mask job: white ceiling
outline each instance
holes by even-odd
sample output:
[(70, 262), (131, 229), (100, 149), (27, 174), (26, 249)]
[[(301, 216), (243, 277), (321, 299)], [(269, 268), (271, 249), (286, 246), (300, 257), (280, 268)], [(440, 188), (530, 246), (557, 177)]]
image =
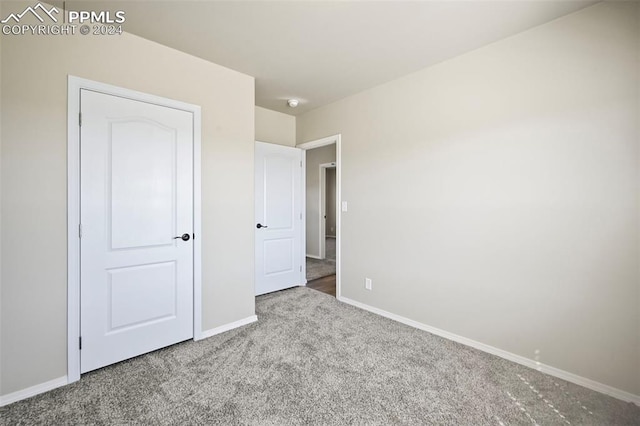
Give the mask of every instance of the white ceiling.
[[(90, 2), (92, 11), (102, 7), (126, 12), (126, 31), (256, 77), (256, 104), (266, 108), (296, 115), (480, 47), (565, 15), (597, 2), (577, 0), (492, 1), (253, 1), (146, 1)], [(285, 106), (288, 98), (300, 99), (300, 106), (294, 110)], [(70, 9), (87, 7), (87, 2), (66, 1)]]

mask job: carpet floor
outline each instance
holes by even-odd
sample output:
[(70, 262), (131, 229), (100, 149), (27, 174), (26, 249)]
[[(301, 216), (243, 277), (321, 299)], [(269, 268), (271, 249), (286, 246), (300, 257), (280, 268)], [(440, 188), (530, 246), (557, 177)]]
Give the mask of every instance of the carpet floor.
[(336, 238), (334, 237), (327, 237), (325, 240), (325, 254), (327, 259), (335, 261), (336, 259)]
[(521, 425), (530, 424), (553, 425), (638, 425), (640, 421), (639, 407), (566, 382), (502, 359), (338, 302), (335, 298), (307, 288), (296, 288), (258, 297), (256, 306), (259, 322), (197, 342), (189, 341), (86, 374), (77, 383), (0, 408), (1, 424), (14, 425), (50, 424), (55, 425), (134, 425), (138, 424), (161, 425), (327, 425), (358, 424)]
[(307, 257), (306, 260), (306, 275), (307, 281), (311, 281), (320, 278), (336, 274), (336, 238), (326, 238), (325, 249), (325, 254), (326, 258), (321, 260)]

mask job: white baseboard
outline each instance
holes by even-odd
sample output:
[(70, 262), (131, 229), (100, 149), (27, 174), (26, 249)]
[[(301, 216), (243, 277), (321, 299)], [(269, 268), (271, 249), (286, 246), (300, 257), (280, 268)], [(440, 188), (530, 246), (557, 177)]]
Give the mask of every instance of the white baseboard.
[(202, 340), (209, 337), (226, 332), (239, 327), (258, 321), (256, 314), (251, 316), (243, 319), (208, 330), (202, 332), (198, 337), (193, 339), (196, 341)]
[(324, 260), (319, 256), (313, 255), (307, 254), (306, 253), (306, 257), (313, 258), (311, 259)]
[(640, 406), (640, 395), (636, 395), (584, 377), (547, 365), (519, 355), (461, 336), (412, 320), (356, 301), (345, 297), (338, 297), (337, 299), (342, 302), (399, 322), (404, 324), (474, 348), (500, 357), (550, 375), (587, 388), (616, 398), (627, 402), (631, 402)]
[(68, 380), (67, 376), (63, 376), (25, 389), (23, 389), (0, 397), (0, 407), (43, 393), (68, 384)]

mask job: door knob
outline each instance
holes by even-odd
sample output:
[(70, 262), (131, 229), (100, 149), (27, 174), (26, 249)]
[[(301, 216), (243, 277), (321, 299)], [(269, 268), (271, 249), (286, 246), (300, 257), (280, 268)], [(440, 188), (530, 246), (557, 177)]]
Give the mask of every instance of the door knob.
[(260, 224), (259, 222), (256, 226), (256, 228), (260, 229), (261, 228), (268, 228), (268, 226)]
[(184, 241), (188, 241), (190, 238), (190, 234), (186, 233), (185, 233), (181, 236), (177, 236), (173, 238), (176, 239), (182, 239)]

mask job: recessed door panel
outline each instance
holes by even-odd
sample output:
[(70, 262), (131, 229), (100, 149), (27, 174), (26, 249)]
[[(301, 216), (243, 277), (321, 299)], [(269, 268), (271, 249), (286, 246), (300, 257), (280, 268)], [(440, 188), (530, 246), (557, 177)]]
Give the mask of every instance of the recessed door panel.
[(110, 303), (107, 312), (109, 316), (107, 333), (122, 332), (134, 327), (141, 327), (156, 322), (175, 318), (177, 311), (176, 307), (178, 287), (175, 262), (163, 262), (158, 264), (146, 265), (112, 269), (108, 271), (109, 299)]
[(272, 230), (278, 229), (282, 230), (291, 229), (293, 226), (293, 218), (292, 211), (295, 207), (294, 193), (295, 181), (295, 168), (300, 166), (296, 163), (294, 163), (287, 157), (270, 155), (265, 157), (264, 162), (264, 190), (265, 194), (264, 213), (264, 220)]
[(116, 121), (110, 123), (111, 130), (109, 179), (111, 187), (111, 199), (109, 205), (111, 216), (111, 248), (115, 250), (138, 247), (144, 247), (171, 243), (171, 237), (175, 234), (176, 202), (175, 198), (176, 186), (176, 153), (177, 135), (175, 129), (170, 129), (156, 122), (139, 119), (136, 120)]
[(264, 246), (265, 259), (264, 260), (265, 270), (264, 272), (265, 276), (276, 274), (289, 273), (293, 271), (295, 266), (293, 248), (294, 250), (294, 239), (290, 238), (283, 238), (281, 239), (274, 239), (265, 241)]

